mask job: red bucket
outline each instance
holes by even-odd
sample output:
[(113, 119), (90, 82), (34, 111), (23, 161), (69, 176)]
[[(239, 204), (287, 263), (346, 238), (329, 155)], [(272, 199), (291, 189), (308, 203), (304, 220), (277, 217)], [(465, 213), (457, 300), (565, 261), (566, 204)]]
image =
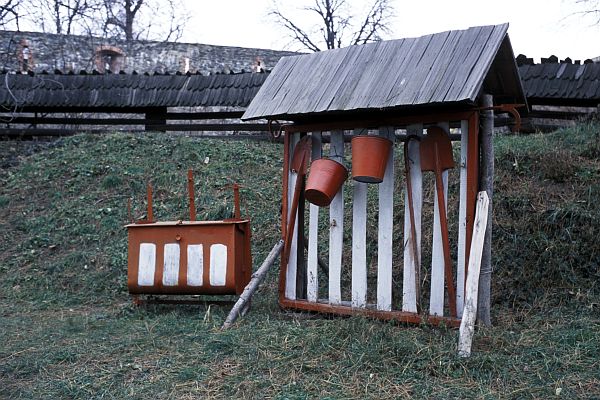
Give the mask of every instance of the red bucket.
[(327, 207), (331, 202), (339, 190), (342, 186), (348, 175), (347, 169), (341, 164), (330, 159), (320, 159), (312, 162), (310, 167), (310, 171), (306, 185), (305, 196), (308, 201), (320, 207)]
[(389, 139), (378, 136), (356, 136), (351, 139), (352, 149), (352, 175), (354, 180), (366, 183), (381, 183), (383, 180), (392, 143)]

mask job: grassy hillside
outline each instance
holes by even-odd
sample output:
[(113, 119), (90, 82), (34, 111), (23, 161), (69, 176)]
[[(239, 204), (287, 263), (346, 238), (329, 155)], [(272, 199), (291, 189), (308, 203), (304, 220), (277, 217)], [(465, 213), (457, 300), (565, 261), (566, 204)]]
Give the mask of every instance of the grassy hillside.
[(335, 318), (280, 311), (276, 303), (276, 270), (272, 272), (254, 301), (251, 313), (227, 333), (218, 331), (228, 311), (227, 307), (132, 306), (126, 287), (126, 242), (127, 198), (132, 198), (136, 218), (144, 214), (145, 183), (150, 180), (155, 188), (155, 218), (161, 220), (186, 219), (187, 211), (185, 171), (191, 166), (196, 172), (199, 219), (226, 218), (231, 212), (231, 190), (226, 187), (235, 181), (242, 185), (242, 208), (252, 215), (254, 263), (261, 262), (278, 237), (281, 184), (281, 146), (277, 144), (194, 139), (157, 134), (138, 136), (118, 134), (102, 136), (82, 135), (61, 140), (46, 149), (23, 157), (0, 171), (0, 398), (294, 398), (546, 398), (559, 394), (566, 398), (600, 398), (598, 363), (600, 356), (599, 268), (600, 194), (600, 127), (590, 124), (552, 134), (496, 138), (496, 186), (494, 228), (494, 328), (477, 332), (472, 359), (464, 360), (455, 357), (457, 331), (391, 324), (357, 318)]

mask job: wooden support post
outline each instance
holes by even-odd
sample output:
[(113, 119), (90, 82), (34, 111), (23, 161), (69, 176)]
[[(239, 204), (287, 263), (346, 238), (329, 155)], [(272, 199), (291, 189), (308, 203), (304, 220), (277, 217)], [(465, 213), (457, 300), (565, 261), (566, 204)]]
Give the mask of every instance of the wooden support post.
[(486, 192), (484, 191), (479, 193), (478, 198), (475, 224), (472, 244), (470, 250), (468, 274), (465, 295), (465, 301), (460, 328), (459, 335), (458, 352), (460, 357), (468, 357), (471, 353), (471, 348), (475, 322), (477, 312), (478, 292), (478, 285), (484, 242), (488, 220), (488, 215), (489, 199)]
[(145, 127), (145, 131), (160, 131), (164, 132), (167, 130), (163, 128), (158, 129), (153, 126), (161, 126), (163, 127), (167, 125), (167, 107), (152, 107), (148, 108), (145, 114), (146, 122)]
[(462, 311), (464, 304), (464, 294), (466, 274), (466, 262), (467, 256), (466, 252), (467, 220), (467, 200), (468, 196), (467, 175), (468, 171), (467, 166), (469, 134), (469, 124), (467, 120), (461, 120), (460, 158), (459, 164), (460, 172), (459, 203), (458, 240), (456, 278), (456, 300), (458, 317), (462, 317)]
[[(493, 132), (494, 128), (494, 115), (493, 110), (489, 109), (482, 112), (481, 151), (480, 186), (482, 191), (486, 191), (489, 198), (489, 202), (488, 215), (489, 225), (486, 231), (482, 257), (479, 284), (478, 312), (477, 317), (480, 323), (487, 326), (491, 326), (491, 317), (490, 313), (491, 305), (491, 288), (492, 266), (492, 250), (491, 246), (492, 238), (493, 193), (494, 165)], [(493, 96), (484, 93), (482, 100), (482, 107), (487, 108), (493, 106)]]
[(253, 274), (251, 279), (238, 300), (227, 317), (221, 329), (226, 329), (230, 327), (240, 315), (242, 315), (247, 308), (252, 296), (256, 291), (261, 283), (264, 279), (269, 269), (273, 264), (283, 249), (284, 241), (280, 239), (277, 244), (272, 249), (259, 269)]

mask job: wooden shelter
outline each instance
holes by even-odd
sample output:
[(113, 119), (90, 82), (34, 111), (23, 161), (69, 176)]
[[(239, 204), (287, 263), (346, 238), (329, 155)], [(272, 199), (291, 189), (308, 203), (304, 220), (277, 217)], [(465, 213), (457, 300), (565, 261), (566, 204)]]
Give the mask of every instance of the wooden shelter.
[[(360, 314), (418, 324), (425, 318), (434, 323), (443, 322), (456, 326), (460, 322), (469, 249), (473, 228), (476, 197), (479, 190), (480, 128), (481, 99), (486, 94), (493, 94), (496, 104), (526, 103), (507, 32), (508, 24), (439, 33), (421, 37), (379, 42), (318, 53), (282, 58), (260, 89), (242, 119), (264, 118), (291, 121), (282, 128), (285, 134), (282, 232), (290, 252), (284, 251), (280, 276), (280, 304), (286, 308), (341, 314)], [(406, 176), (399, 188), (394, 177), (402, 172), (396, 170), (393, 147), (389, 150), (383, 181), (378, 184), (378, 205), (368, 199), (368, 183), (351, 181), (351, 210), (347, 209), (343, 188), (338, 191), (328, 209), (310, 204), (306, 227), (304, 193), (300, 189), (297, 200), (293, 189), (304, 186), (304, 169), (296, 160), (296, 145), (309, 146), (312, 162), (326, 156), (341, 163), (349, 163), (345, 139), (368, 132), (385, 137), (394, 143), (405, 142)], [(456, 164), (460, 171), (458, 219), (449, 223), (458, 224), (454, 265), (449, 269), (449, 240), (440, 220), (444, 216), (447, 205), (440, 209), (439, 199), (449, 199), (435, 190), (432, 244), (422, 243), (424, 186), (421, 158), (426, 150), (427, 130), (440, 132), (458, 141), (460, 158)], [(376, 250), (369, 263), (367, 222), (370, 209), (377, 207)], [(394, 204), (404, 203), (403, 230), (401, 237), (395, 236)], [(431, 247), (431, 268), (422, 265), (423, 245)], [(446, 195), (448, 188), (448, 170), (440, 171), (440, 182)], [(344, 236), (344, 219), (351, 214), (351, 235)], [(319, 223), (319, 214), (328, 213), (328, 224)], [(426, 291), (421, 287), (425, 274), (430, 284)], [(402, 261), (394, 266), (395, 254), (403, 254)], [(428, 307), (419, 292), (429, 293)]]
[[(78, 74), (56, 71), (52, 74), (44, 73), (13, 74), (5, 72), (0, 75), (4, 83), (0, 88), (0, 116), (9, 129), (0, 129), (0, 135), (15, 136), (39, 134), (53, 136), (67, 133), (64, 129), (35, 129), (39, 127), (72, 125), (93, 126), (142, 126), (145, 130), (174, 131), (268, 131), (267, 125), (231, 123), (243, 114), (239, 111), (195, 111), (174, 112), (168, 109), (189, 107), (246, 108), (266, 78), (267, 73), (248, 73), (204, 75), (200, 74), (139, 74), (84, 72)], [(210, 123), (181, 123), (186, 121), (223, 119), (229, 121)], [(84, 113), (93, 115), (65, 115)], [(109, 117), (98, 114), (109, 113)], [(144, 118), (134, 115), (141, 114)]]

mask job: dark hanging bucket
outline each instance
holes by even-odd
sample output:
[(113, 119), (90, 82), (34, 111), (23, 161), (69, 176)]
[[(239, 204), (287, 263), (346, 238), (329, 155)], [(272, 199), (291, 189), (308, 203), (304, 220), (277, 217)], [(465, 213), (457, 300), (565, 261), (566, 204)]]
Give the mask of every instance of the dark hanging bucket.
[(392, 143), (389, 139), (378, 136), (356, 136), (351, 139), (352, 147), (352, 175), (354, 180), (366, 183), (381, 183), (384, 177), (387, 163)]
[(306, 183), (305, 196), (308, 201), (320, 207), (327, 207), (331, 202), (339, 190), (342, 186), (348, 175), (347, 169), (341, 164), (330, 159), (320, 159), (312, 162), (310, 168), (310, 172)]

